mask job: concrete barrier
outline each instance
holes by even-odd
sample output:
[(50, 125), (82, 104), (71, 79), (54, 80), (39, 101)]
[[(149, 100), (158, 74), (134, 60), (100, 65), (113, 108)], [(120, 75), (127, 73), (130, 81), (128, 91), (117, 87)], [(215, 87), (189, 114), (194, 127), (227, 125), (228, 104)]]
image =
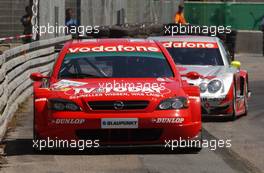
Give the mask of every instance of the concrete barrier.
[(263, 32), (261, 31), (252, 31), (242, 30), (238, 30), (237, 33), (235, 51), (237, 53), (247, 53), (262, 54), (263, 52)]
[(26, 98), (32, 94), (32, 82), (29, 77), (32, 72), (40, 72), (46, 74), (49, 72), (58, 54), (55, 49), (55, 45), (66, 41), (71, 39), (71, 36), (65, 36), (61, 37), (39, 41), (19, 46), (8, 50), (3, 53), (0, 57), (0, 141), (2, 140), (7, 129), (8, 125), (12, 118), (18, 107)]

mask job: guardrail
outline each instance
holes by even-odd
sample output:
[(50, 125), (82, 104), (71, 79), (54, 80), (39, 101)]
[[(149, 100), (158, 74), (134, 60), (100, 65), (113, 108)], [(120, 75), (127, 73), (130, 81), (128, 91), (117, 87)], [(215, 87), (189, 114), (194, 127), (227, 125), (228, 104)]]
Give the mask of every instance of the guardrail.
[(32, 72), (40, 72), (46, 74), (49, 72), (58, 54), (55, 48), (55, 45), (60, 44), (66, 41), (71, 39), (71, 36), (64, 36), (51, 39), (43, 40), (23, 45), (4, 51), (2, 55), (0, 55), (0, 142), (4, 135), (7, 129), (8, 124), (11, 120), (18, 107), (26, 98), (32, 94), (32, 82), (29, 77)]

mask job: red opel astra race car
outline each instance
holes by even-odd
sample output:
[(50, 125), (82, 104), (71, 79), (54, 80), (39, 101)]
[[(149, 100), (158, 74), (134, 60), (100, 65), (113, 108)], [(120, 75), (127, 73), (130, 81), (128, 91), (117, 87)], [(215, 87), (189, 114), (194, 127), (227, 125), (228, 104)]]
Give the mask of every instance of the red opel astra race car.
[(146, 146), (165, 145), (164, 141), (183, 139), (201, 139), (201, 116), (200, 93), (199, 87), (190, 85), (185, 81), (182, 80), (173, 60), (166, 49), (159, 43), (150, 40), (136, 39), (93, 39), (89, 40), (72, 41), (65, 44), (57, 59), (51, 72), (48, 76), (38, 73), (31, 74), (31, 78), (34, 82), (34, 135), (35, 139), (44, 139), (83, 140), (87, 139), (99, 141), (100, 146), (126, 146), (130, 145), (141, 146)]

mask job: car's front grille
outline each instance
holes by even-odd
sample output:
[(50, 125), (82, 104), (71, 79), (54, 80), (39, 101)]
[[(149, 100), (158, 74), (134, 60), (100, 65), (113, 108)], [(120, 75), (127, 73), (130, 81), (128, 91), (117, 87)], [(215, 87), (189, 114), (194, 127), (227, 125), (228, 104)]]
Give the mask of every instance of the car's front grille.
[(202, 109), (202, 114), (220, 114), (225, 113), (230, 106), (231, 105), (225, 105), (227, 106), (217, 107), (210, 107), (210, 111), (207, 111), (203, 106)]
[(84, 129), (78, 130), (76, 131), (76, 135), (79, 139), (90, 140), (98, 140), (101, 142), (126, 142), (133, 141), (131, 142), (148, 141), (154, 141), (159, 140), (162, 134), (162, 129), (155, 129)]
[[(140, 109), (144, 109), (148, 106), (149, 102), (147, 101), (141, 101), (135, 100), (137, 101), (89, 101), (88, 103), (89, 107), (93, 110), (127, 110)], [(118, 106), (119, 103), (119, 108)], [(123, 106), (120, 106), (121, 105)]]
[(211, 108), (211, 112), (216, 113), (222, 113), (226, 111), (230, 106), (229, 104), (224, 106), (218, 107), (216, 107), (212, 109)]

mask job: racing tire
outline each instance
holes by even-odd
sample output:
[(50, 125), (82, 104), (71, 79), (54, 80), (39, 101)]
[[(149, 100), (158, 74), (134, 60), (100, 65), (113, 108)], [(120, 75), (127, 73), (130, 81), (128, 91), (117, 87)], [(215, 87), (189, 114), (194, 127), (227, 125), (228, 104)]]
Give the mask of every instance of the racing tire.
[[(33, 123), (33, 141), (31, 142), (36, 141), (38, 141), (40, 139), (39, 136), (38, 136), (34, 126), (35, 126)], [(41, 153), (41, 151), (37, 148), (32, 145), (32, 149), (34, 153)]]
[(199, 153), (202, 149), (203, 136), (202, 133), (203, 135), (202, 131), (202, 129), (198, 138), (195, 140), (199, 140), (200, 144), (200, 146), (191, 147), (190, 150), (190, 152), (195, 153)]
[(244, 97), (244, 101), (245, 111), (243, 115), (246, 116), (248, 113), (248, 84), (246, 81), (245, 88)]
[(232, 109), (233, 109), (231, 117), (230, 116), (231, 121), (235, 121), (237, 117), (236, 114), (236, 88), (234, 84), (233, 89), (233, 96), (232, 105)]
[(193, 147), (192, 149), (191, 147), (191, 152), (194, 153), (199, 153), (202, 149), (202, 147)]

